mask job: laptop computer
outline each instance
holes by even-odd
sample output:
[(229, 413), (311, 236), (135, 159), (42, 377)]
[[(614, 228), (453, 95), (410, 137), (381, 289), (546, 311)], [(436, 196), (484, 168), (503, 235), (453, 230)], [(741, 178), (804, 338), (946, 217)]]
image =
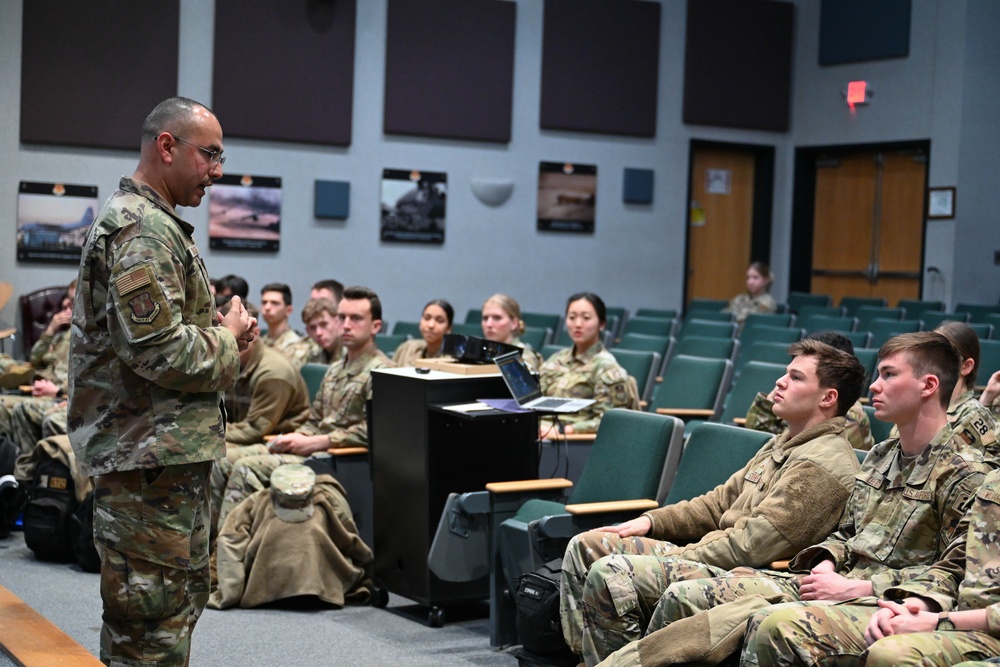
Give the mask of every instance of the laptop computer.
[(494, 360), (506, 384), (514, 398), (518, 407), (525, 409), (556, 413), (574, 413), (594, 403), (593, 399), (565, 398), (543, 396), (537, 378), (532, 374), (523, 361), (521, 355), (521, 350), (497, 356)]

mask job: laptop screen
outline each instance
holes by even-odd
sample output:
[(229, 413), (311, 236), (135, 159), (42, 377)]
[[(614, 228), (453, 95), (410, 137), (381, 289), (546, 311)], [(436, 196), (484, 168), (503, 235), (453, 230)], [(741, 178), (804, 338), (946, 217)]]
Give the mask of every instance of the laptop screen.
[(504, 380), (512, 394), (519, 404), (523, 404), (541, 396), (541, 390), (538, 382), (524, 363), (521, 357), (521, 350), (498, 356), (494, 360)]

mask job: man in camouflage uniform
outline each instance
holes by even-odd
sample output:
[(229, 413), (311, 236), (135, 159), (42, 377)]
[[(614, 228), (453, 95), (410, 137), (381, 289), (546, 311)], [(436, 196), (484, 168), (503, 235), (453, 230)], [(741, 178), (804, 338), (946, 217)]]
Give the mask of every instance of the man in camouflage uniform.
[(797, 606), (772, 612), (758, 628), (755, 646), (758, 658), (763, 664), (842, 665), (868, 665), (874, 667), (891, 667), (895, 665), (950, 665), (965, 659), (984, 659), (1000, 654), (1000, 593), (995, 582), (1000, 561), (1000, 471), (992, 471), (978, 490), (974, 504), (966, 517), (967, 532), (955, 540), (939, 562), (913, 579), (885, 591), (884, 599), (866, 604)]
[(722, 577), (673, 583), (659, 600), (645, 637), (615, 652), (602, 664), (650, 667), (688, 662), (716, 664), (735, 652), (746, 635), (744, 662), (756, 663), (755, 631), (774, 603), (799, 601), (841, 601), (881, 594), (891, 587), (911, 579), (939, 559), (952, 540), (963, 533), (962, 518), (989, 469), (980, 451), (966, 447), (948, 426), (946, 407), (958, 377), (959, 356), (953, 345), (938, 332), (918, 332), (891, 338), (880, 350), (879, 377), (871, 386), (877, 418), (899, 425), (900, 439), (890, 438), (872, 448), (855, 479), (853, 492), (836, 531), (826, 541), (801, 551), (791, 562), (792, 574), (739, 568)]
[[(76, 288), (75, 279), (68, 287), (60, 310), (54, 313), (46, 328), (31, 349), (30, 362), (25, 368), (30, 370), (33, 380), (27, 378), (24, 384), (31, 384), (31, 396), (13, 395), (0, 395), (0, 432), (11, 434), (22, 453), (30, 451), (39, 438), (33, 437), (34, 429), (24, 427), (42, 420), (54, 411), (64, 411), (64, 402), (69, 383), (70, 334), (69, 329), (72, 317), (72, 305)], [(22, 406), (20, 415), (15, 417), (18, 406)]]
[(300, 367), (306, 363), (332, 364), (341, 359), (345, 353), (340, 338), (340, 325), (338, 319), (337, 303), (325, 297), (310, 299), (303, 308), (301, 316), (306, 327), (307, 337), (300, 342), (293, 352), (297, 359), (296, 364)]
[(266, 346), (277, 351), (283, 355), (299, 369), (302, 364), (301, 356), (293, 353), (303, 341), (303, 337), (290, 326), (289, 319), (293, 310), (291, 288), (285, 283), (269, 283), (262, 288), (260, 309), (262, 318), (267, 324), (268, 328), (263, 340)]
[(208, 549), (207, 482), (211, 463), (224, 453), (225, 422), (220, 408), (221, 392), (234, 386), (239, 370), (238, 349), (249, 341), (252, 322), (237, 296), (226, 318), (217, 317), (204, 264), (192, 237), (193, 227), (178, 216), (175, 206), (199, 206), (207, 188), (222, 175), (222, 130), (216, 117), (204, 106), (186, 98), (171, 98), (157, 105), (142, 125), (140, 162), (131, 178), (124, 176), (87, 233), (73, 313), (69, 414), (70, 436), (81, 469), (95, 480), (94, 533), (101, 559), (101, 591), (104, 607), (99, 657), (112, 667), (184, 666), (189, 660), (191, 632), (208, 598)]
[(228, 513), (246, 497), (266, 486), (274, 470), (284, 463), (302, 463), (308, 456), (334, 448), (367, 446), (366, 402), (371, 396), (371, 370), (396, 366), (376, 347), (375, 336), (381, 327), (381, 302), (373, 291), (364, 287), (348, 287), (338, 307), (338, 317), (346, 356), (330, 366), (323, 379), (322, 385), (313, 402), (308, 420), (294, 432), (279, 436), (266, 445), (255, 445), (239, 448), (236, 461), (224, 460), (218, 462), (212, 474), (212, 495), (222, 499), (219, 508), (217, 529), (221, 530)]
[[(746, 427), (759, 431), (780, 434), (786, 427), (785, 421), (773, 414), (773, 390), (767, 394), (761, 392), (757, 394), (746, 416)], [(854, 449), (869, 451), (874, 444), (869, 420), (859, 400), (852, 405), (845, 416), (848, 423), (848, 428), (845, 434)], [(822, 331), (809, 335), (807, 338), (821, 341), (854, 356), (854, 346), (846, 336), (834, 331)]]
[(850, 482), (858, 468), (857, 457), (844, 435), (847, 426), (843, 414), (857, 399), (864, 384), (864, 371), (857, 359), (824, 343), (807, 339), (791, 345), (787, 374), (778, 379), (775, 411), (790, 424), (787, 431), (769, 441), (743, 469), (732, 475), (726, 483), (697, 498), (654, 510), (623, 524), (584, 533), (571, 539), (562, 562), (560, 610), (564, 637), (572, 651), (582, 655), (589, 666), (597, 663), (612, 651), (642, 636), (654, 604), (672, 581), (720, 575), (739, 564), (762, 565), (791, 554), (831, 532), (849, 495)]

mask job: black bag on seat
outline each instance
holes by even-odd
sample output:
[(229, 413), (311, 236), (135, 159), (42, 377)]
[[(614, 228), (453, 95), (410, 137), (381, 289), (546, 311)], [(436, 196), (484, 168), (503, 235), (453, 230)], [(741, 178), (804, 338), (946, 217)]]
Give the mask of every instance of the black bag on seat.
[(94, 491), (91, 490), (77, 508), (70, 519), (70, 538), (72, 551), (76, 561), (84, 571), (95, 573), (100, 572), (101, 568), (100, 558), (95, 544), (93, 519), (94, 509)]
[(546, 562), (538, 570), (523, 575), (519, 580), (515, 597), (516, 613), (516, 629), (523, 648), (514, 654), (522, 667), (533, 667), (537, 665), (565, 665), (575, 667), (581, 660), (570, 651), (563, 638), (559, 610), (559, 587), (562, 558)]

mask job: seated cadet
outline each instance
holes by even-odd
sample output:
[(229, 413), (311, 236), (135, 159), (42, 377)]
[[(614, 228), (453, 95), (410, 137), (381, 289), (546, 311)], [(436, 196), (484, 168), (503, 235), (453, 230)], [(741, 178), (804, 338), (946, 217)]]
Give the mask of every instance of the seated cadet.
[(291, 351), (299, 344), (303, 337), (289, 326), (289, 318), (293, 310), (291, 290), (287, 284), (281, 283), (269, 283), (262, 288), (260, 309), (261, 315), (267, 324), (267, 331), (263, 338), (265, 345), (276, 350), (294, 363), (296, 359)]
[(338, 308), (342, 339), (347, 355), (331, 365), (312, 404), (308, 420), (293, 432), (284, 434), (272, 440), (268, 446), (256, 445), (240, 448), (236, 461), (220, 460), (213, 469), (211, 492), (213, 499), (220, 498), (217, 527), (222, 525), (228, 512), (251, 493), (266, 487), (271, 474), (279, 466), (286, 463), (302, 463), (309, 455), (333, 448), (367, 446), (366, 402), (371, 396), (371, 370), (395, 366), (375, 345), (375, 336), (381, 328), (381, 304), (377, 294), (365, 287), (348, 287)]
[(982, 405), (990, 409), (995, 417), (1000, 416), (1000, 369), (991, 375), (983, 392), (979, 400)]
[[(286, 357), (274, 349), (266, 346), (258, 330), (245, 350), (240, 352), (241, 370), (235, 389), (226, 392), (225, 399), (227, 414), (226, 437), (227, 447), (257, 444), (262, 442), (265, 436), (292, 431), (305, 422), (310, 410), (308, 391), (302, 376)], [(251, 317), (257, 318), (256, 308), (248, 303), (246, 309)], [(228, 305), (221, 312), (224, 316), (228, 311)]]
[(871, 386), (877, 418), (897, 424), (899, 436), (873, 446), (854, 481), (854, 489), (836, 532), (823, 541), (796, 554), (789, 573), (739, 568), (717, 578), (675, 582), (668, 587), (656, 606), (646, 636), (610, 654), (604, 664), (650, 667), (691, 662), (717, 664), (736, 652), (745, 635), (743, 662), (756, 663), (756, 630), (778, 602), (841, 601), (877, 595), (916, 576), (939, 559), (952, 541), (965, 533), (962, 521), (989, 469), (981, 451), (967, 446), (949, 427), (946, 409), (959, 374), (960, 354), (943, 334), (934, 332), (899, 334), (879, 348), (879, 376)]
[[(560, 610), (563, 633), (569, 648), (593, 665), (615, 648), (641, 636), (652, 608), (670, 581), (717, 575), (741, 564), (761, 566), (787, 556), (825, 536), (834, 528), (847, 499), (859, 461), (845, 435), (847, 425), (843, 415), (858, 398), (864, 383), (864, 369), (856, 358), (819, 341), (803, 340), (789, 346), (791, 358), (786, 374), (778, 379), (774, 411), (788, 423), (788, 430), (768, 441), (746, 466), (720, 486), (699, 497), (656, 509), (621, 525), (589, 531), (572, 538), (563, 557)], [(594, 621), (597, 614), (605, 616), (599, 629)], [(606, 599), (611, 590), (617, 599)]]
[[(773, 408), (773, 394), (777, 390), (773, 389), (768, 395), (761, 392), (757, 394), (746, 416), (746, 428), (778, 434), (785, 428), (784, 421), (774, 415)], [(853, 404), (845, 415), (848, 425), (846, 436), (855, 449), (867, 451), (875, 444), (871, 433), (870, 422), (859, 400)], [(810, 334), (807, 338), (821, 341), (854, 356), (854, 347), (850, 340), (842, 334), (832, 331), (823, 331)]]
[(336, 280), (332, 279), (325, 279), (315, 282), (311, 289), (310, 299), (326, 298), (332, 300), (337, 305), (342, 298), (344, 290), (343, 284)]
[(763, 664), (800, 665), (827, 665), (864, 664), (870, 667), (892, 667), (896, 665), (947, 666), (966, 660), (982, 660), (1000, 654), (1000, 627), (996, 623), (1000, 595), (996, 583), (996, 573), (1000, 563), (1000, 542), (996, 538), (1000, 523), (1000, 471), (994, 470), (985, 479), (965, 520), (967, 531), (952, 543), (939, 562), (909, 580), (888, 589), (877, 602), (872, 597), (869, 604), (790, 606), (786, 609), (774, 610), (762, 621), (757, 631), (755, 647), (757, 657)]
[(756, 261), (751, 263), (746, 272), (746, 291), (735, 296), (724, 311), (732, 313), (734, 321), (739, 323), (741, 327), (750, 313), (774, 313), (777, 309), (777, 303), (769, 292), (773, 279), (769, 266), (765, 262)]
[(233, 274), (229, 274), (217, 280), (215, 284), (216, 296), (225, 297), (239, 296), (243, 304), (247, 303), (249, 292), (249, 286), (246, 280), (240, 276)]
[(335, 302), (325, 297), (311, 299), (304, 307), (301, 315), (308, 335), (298, 343), (292, 352), (293, 364), (298, 368), (307, 363), (331, 364), (341, 359), (344, 353), (340, 338), (340, 326)]
[(495, 294), (487, 299), (482, 306), (482, 327), (484, 337), (488, 340), (512, 345), (525, 349), (521, 357), (531, 370), (537, 372), (543, 361), (540, 355), (528, 345), (520, 341), (519, 336), (524, 333), (525, 325), (521, 318), (521, 313), (519, 305), (513, 298), (503, 294)]
[[(640, 409), (638, 391), (634, 381), (605, 348), (601, 340), (606, 324), (606, 306), (598, 295), (590, 293), (579, 293), (571, 296), (567, 303), (565, 326), (573, 342), (572, 347), (556, 353), (543, 363), (540, 370), (541, 392), (547, 396), (594, 399), (595, 403), (577, 413), (560, 415), (559, 422), (563, 433), (596, 433), (603, 413), (613, 408)], [(540, 424), (540, 438), (550, 437), (553, 426), (551, 420), (543, 420)]]
[(419, 327), (422, 338), (405, 341), (399, 345), (393, 355), (393, 360), (397, 366), (404, 367), (413, 366), (415, 360), (440, 357), (442, 352), (444, 335), (451, 332), (454, 316), (454, 309), (447, 301), (438, 299), (427, 303), (423, 309)]
[(24, 404), (18, 423), (29, 425), (36, 422), (40, 424), (47, 415), (60, 411), (65, 412), (65, 397), (68, 390), (70, 327), (72, 316), (72, 306), (76, 288), (76, 279), (69, 284), (61, 303), (61, 309), (53, 314), (46, 328), (31, 350), (30, 365), (34, 379), (31, 383), (31, 397), (12, 395), (0, 395), (0, 432), (9, 433), (18, 443), (23, 442), (26, 449), (20, 449), (21, 453), (33, 450), (39, 437), (33, 437), (34, 431), (30, 428), (22, 432), (15, 432), (13, 413), (16, 405)]

